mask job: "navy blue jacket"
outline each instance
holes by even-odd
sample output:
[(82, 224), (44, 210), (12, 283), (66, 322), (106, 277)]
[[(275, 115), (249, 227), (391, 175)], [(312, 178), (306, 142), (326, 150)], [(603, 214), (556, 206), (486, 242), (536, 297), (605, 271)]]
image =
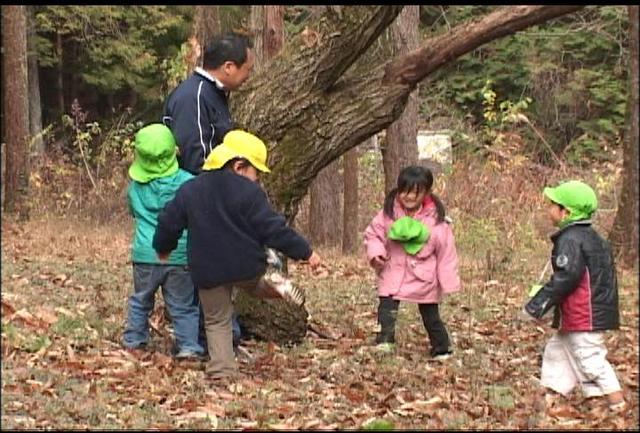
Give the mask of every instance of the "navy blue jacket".
[(204, 171), (196, 177), (184, 183), (159, 215), (153, 242), (154, 249), (160, 253), (172, 251), (184, 229), (188, 227), (187, 248), (188, 263), (194, 284), (197, 288), (207, 288), (238, 281), (252, 279), (261, 275), (266, 269), (265, 247), (273, 248), (296, 260), (307, 260), (312, 254), (310, 246), (306, 240), (286, 224), (285, 218), (273, 210), (264, 191), (259, 184), (226, 169)]
[(196, 68), (195, 72), (173, 90), (166, 100), (163, 116), (163, 123), (171, 129), (179, 147), (178, 161), (180, 167), (193, 174), (200, 173), (204, 161), (214, 147), (221, 143), (225, 134), (234, 126), (232, 121), (228, 106), (228, 96), (205, 71), (200, 68)]

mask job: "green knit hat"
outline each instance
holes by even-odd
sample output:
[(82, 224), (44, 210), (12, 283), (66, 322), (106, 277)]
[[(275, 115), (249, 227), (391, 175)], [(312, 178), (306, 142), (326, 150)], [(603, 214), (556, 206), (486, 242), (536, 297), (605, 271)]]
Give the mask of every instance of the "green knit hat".
[(573, 181), (564, 182), (553, 188), (549, 187), (544, 188), (543, 194), (553, 202), (561, 205), (569, 211), (570, 215), (560, 223), (561, 227), (578, 220), (589, 219), (597, 208), (598, 204), (596, 194), (590, 186), (580, 181), (572, 180)]
[(417, 254), (428, 240), (430, 236), (429, 228), (421, 222), (408, 216), (397, 219), (392, 225), (391, 225), (387, 235), (391, 239), (401, 242), (407, 254), (413, 255)]
[(178, 163), (176, 155), (176, 141), (170, 129), (162, 124), (156, 123), (145, 126), (138, 131), (135, 137), (135, 159), (129, 169), (129, 176), (134, 180), (143, 183), (147, 183), (154, 179), (171, 175), (178, 171)]

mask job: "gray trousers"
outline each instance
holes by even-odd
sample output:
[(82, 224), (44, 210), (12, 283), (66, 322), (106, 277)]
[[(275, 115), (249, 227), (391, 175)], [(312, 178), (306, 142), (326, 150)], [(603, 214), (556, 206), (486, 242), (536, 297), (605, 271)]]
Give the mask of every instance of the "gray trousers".
[(246, 290), (253, 295), (260, 298), (266, 298), (271, 297), (269, 288), (261, 276), (254, 279), (198, 290), (199, 296), (204, 316), (204, 324), (209, 352), (210, 361), (206, 369), (206, 374), (213, 378), (221, 378), (237, 375), (237, 368), (233, 347), (232, 326), (232, 317), (233, 309), (232, 294), (234, 288)]

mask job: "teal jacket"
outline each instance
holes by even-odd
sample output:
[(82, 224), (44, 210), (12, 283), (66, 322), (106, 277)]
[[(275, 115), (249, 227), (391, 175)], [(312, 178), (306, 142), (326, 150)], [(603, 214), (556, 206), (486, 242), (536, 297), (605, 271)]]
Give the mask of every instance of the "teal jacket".
[(158, 259), (157, 254), (152, 245), (153, 239), (157, 224), (157, 218), (167, 202), (173, 199), (179, 187), (195, 176), (184, 170), (180, 169), (175, 174), (155, 179), (147, 183), (142, 183), (132, 180), (129, 185), (128, 192), (129, 209), (135, 220), (135, 232), (131, 250), (133, 263), (157, 264), (186, 265), (187, 261), (186, 245), (187, 241), (187, 231), (185, 230), (179, 240), (176, 249), (171, 253), (167, 262), (161, 263)]

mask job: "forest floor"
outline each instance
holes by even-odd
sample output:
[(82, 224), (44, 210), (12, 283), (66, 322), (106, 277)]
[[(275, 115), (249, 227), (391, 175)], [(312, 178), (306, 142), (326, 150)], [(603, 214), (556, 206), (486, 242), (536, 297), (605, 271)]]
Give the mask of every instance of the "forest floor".
[[(619, 270), (621, 329), (607, 334), (608, 358), (616, 370), (629, 405), (625, 413), (613, 414), (602, 401), (584, 401), (579, 392), (543, 402), (536, 399), (542, 349), (554, 331), (548, 326), (521, 322), (517, 317), (529, 286), (539, 275), (549, 253), (548, 237), (532, 235), (526, 222), (489, 240), (490, 213), (483, 219), (466, 219), (463, 205), (475, 199), (467, 190), (455, 195), (450, 190), (447, 200), (456, 216), (463, 291), (445, 299), (440, 309), (453, 341), (455, 356), (442, 363), (428, 358), (428, 342), (415, 305), (401, 304), (394, 353), (379, 353), (370, 345), (375, 333), (377, 300), (373, 275), (361, 258), (320, 249), (326, 265), (316, 273), (301, 265), (290, 264), (292, 280), (305, 289), (311, 322), (320, 334), (312, 332), (296, 347), (279, 347), (270, 342), (244, 341), (244, 346), (254, 358), (240, 362), (241, 379), (225, 387), (206, 382), (201, 362), (174, 361), (169, 355), (170, 335), (159, 294), (152, 319), (153, 343), (148, 352), (132, 353), (122, 349), (120, 343), (132, 281), (129, 248), (131, 222), (123, 218), (118, 224), (34, 215), (30, 222), (18, 222), (2, 216), (2, 428), (11, 429), (355, 429), (378, 426), (400, 429), (638, 429), (639, 294), (637, 270)], [(541, 185), (531, 184), (531, 195), (539, 195)], [(509, 247), (520, 243), (529, 245), (531, 249)], [(486, 181), (481, 185), (490, 191), (493, 187)], [(458, 181), (457, 185), (480, 185)], [(490, 203), (492, 209), (504, 204)]]

